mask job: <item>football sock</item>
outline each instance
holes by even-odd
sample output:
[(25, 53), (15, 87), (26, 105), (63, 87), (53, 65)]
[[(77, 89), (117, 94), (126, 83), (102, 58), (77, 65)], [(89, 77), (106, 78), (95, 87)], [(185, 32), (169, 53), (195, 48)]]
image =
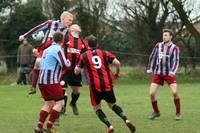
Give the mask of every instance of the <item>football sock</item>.
[(47, 124), (47, 128), (52, 128), (53, 125), (55, 121), (59, 116), (59, 112), (55, 110), (52, 110)]
[(71, 100), (72, 98), (71, 102), (71, 106), (72, 104), (74, 106), (76, 103), (80, 95), (80, 93), (76, 94), (75, 95), (72, 91), (71, 96)]
[(103, 111), (100, 109), (99, 108), (96, 112), (96, 114), (101, 121), (108, 127), (112, 126), (111, 125)]
[(115, 104), (112, 108), (113, 111), (120, 117), (125, 121), (127, 120), (127, 117), (121, 108), (121, 107)]
[(178, 98), (179, 99), (174, 99), (174, 103), (176, 108), (176, 114), (180, 114), (180, 99)]
[(41, 110), (39, 116), (38, 124), (38, 128), (41, 128), (42, 130), (43, 126), (43, 125), (49, 113), (47, 111)]
[(68, 96), (66, 95), (64, 95), (64, 107), (66, 108)]
[(156, 99), (156, 101), (152, 101), (152, 105), (154, 112), (159, 113), (160, 112), (158, 108), (157, 101)]
[(67, 101), (68, 97), (65, 89), (63, 89), (64, 99), (64, 106), (66, 109)]
[(32, 78), (32, 87), (35, 88), (36, 88), (37, 83), (40, 70), (41, 69), (33, 69)]

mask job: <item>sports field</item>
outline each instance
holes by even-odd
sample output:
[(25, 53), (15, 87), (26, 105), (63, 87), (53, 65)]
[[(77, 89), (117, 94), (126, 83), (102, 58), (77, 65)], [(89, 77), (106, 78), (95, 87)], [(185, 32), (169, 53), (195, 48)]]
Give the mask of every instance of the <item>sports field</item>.
[[(137, 129), (137, 133), (200, 133), (199, 123), (200, 119), (200, 97), (200, 83), (186, 80), (180, 81), (179, 86), (179, 92), (181, 97), (182, 107), (182, 121), (175, 121), (175, 110), (172, 97), (169, 90), (166, 85), (158, 90), (158, 99), (160, 107), (161, 113), (161, 118), (152, 121), (148, 119), (148, 115), (151, 111), (151, 107), (148, 94), (149, 88), (149, 81), (146, 79), (138, 78), (136, 79), (128, 77), (117, 82), (115, 89), (118, 104), (122, 107), (132, 122), (136, 125)], [(35, 127), (37, 122), (39, 110), (42, 106), (43, 102), (38, 91), (36, 95), (32, 96), (28, 96), (27, 93), (30, 86), (20, 86), (0, 85), (0, 133), (31, 133)], [(106, 128), (97, 118), (92, 108), (90, 103), (89, 94), (87, 86), (84, 86), (81, 91), (81, 96), (78, 103), (80, 114), (79, 116), (74, 116), (70, 107), (68, 106), (66, 115), (62, 117), (60, 123), (62, 124), (58, 127), (56, 127), (60, 133), (106, 133)], [(115, 133), (129, 133), (129, 132), (124, 123), (112, 111), (108, 109), (107, 105), (103, 101), (103, 109), (107, 115), (108, 119), (110, 120), (113, 125), (115, 129)], [(71, 92), (69, 88), (67, 92)]]

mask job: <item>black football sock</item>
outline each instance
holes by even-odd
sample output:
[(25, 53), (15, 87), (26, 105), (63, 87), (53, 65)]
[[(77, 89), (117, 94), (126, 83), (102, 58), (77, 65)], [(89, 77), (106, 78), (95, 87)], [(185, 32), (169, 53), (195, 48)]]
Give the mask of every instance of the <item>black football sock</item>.
[(66, 95), (64, 95), (64, 107), (66, 108), (68, 96)]
[(80, 93), (76, 94), (75, 95), (72, 91), (71, 95), (71, 99), (72, 99), (70, 103), (70, 104), (74, 106), (75, 104), (76, 106), (76, 103), (80, 95)]
[(112, 126), (111, 125), (103, 111), (100, 109), (99, 108), (96, 112), (96, 114), (101, 121), (108, 127)]
[(127, 117), (121, 108), (122, 107), (117, 106), (119, 105), (114, 105), (112, 108), (113, 111), (125, 121), (127, 120)]
[(63, 88), (64, 100), (64, 107), (66, 108), (68, 96), (67, 95), (65, 88)]

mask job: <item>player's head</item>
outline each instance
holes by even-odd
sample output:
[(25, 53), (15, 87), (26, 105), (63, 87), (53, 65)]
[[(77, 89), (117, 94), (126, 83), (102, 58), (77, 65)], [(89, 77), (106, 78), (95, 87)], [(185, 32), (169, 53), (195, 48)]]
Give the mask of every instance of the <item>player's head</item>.
[(86, 39), (90, 48), (93, 48), (91, 49), (98, 47), (97, 39), (94, 35), (90, 34), (92, 35), (87, 36)]
[(163, 41), (166, 43), (171, 41), (173, 34), (172, 30), (168, 29), (163, 29), (163, 33), (162, 31), (163, 35)]
[(78, 38), (79, 38), (80, 32), (81, 34), (81, 29), (79, 25), (78, 24), (74, 24), (72, 25), (71, 25), (69, 30), (72, 36)]
[(55, 42), (59, 44), (63, 43), (64, 39), (64, 37), (62, 33), (58, 32), (56, 32), (53, 36), (54, 42)]
[(71, 12), (65, 11), (61, 14), (60, 19), (62, 27), (68, 27), (72, 24), (73, 18), (73, 14), (69, 13)]

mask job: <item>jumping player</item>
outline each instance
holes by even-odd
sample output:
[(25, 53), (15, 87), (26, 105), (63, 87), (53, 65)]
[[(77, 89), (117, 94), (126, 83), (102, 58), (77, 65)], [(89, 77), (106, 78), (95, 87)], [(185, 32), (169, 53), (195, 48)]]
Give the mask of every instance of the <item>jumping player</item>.
[(54, 41), (52, 45), (46, 49), (45, 49), (41, 60), (40, 65), (41, 70), (39, 76), (39, 88), (41, 92), (43, 99), (44, 97), (45, 102), (44, 106), (41, 109), (39, 116), (38, 124), (36, 128), (35, 129), (35, 133), (43, 133), (43, 125), (47, 117), (49, 116), (49, 119), (47, 123), (47, 132), (49, 133), (53, 133), (52, 128), (53, 125), (55, 121), (58, 117), (62, 107), (63, 107), (64, 101), (64, 97), (60, 83), (60, 81), (61, 69), (70, 66), (70, 61), (66, 59), (63, 51), (60, 45), (63, 43), (64, 39), (63, 34), (59, 32), (58, 32), (53, 35), (53, 37)]
[(73, 19), (73, 15), (70, 13), (66, 11), (65, 11), (61, 14), (60, 19), (61, 20), (49, 20), (37, 26), (26, 33), (20, 36), (19, 39), (20, 41), (24, 40), (24, 39), (29, 37), (34, 34), (36, 34), (41, 31), (46, 31), (45, 37), (43, 38), (42, 45), (38, 47), (37, 46), (37, 51), (38, 49), (39, 53), (36, 60), (33, 71), (32, 80), (32, 86), (30, 90), (29, 94), (35, 93), (36, 92), (36, 88), (38, 77), (40, 70), (40, 65), (39, 67), (41, 57), (42, 57), (43, 50), (50, 46), (51, 45), (53, 41), (52, 39), (55, 32), (59, 32), (63, 33), (64, 37), (67, 33), (68, 35), (68, 29), (69, 27), (72, 23)]
[[(181, 118), (180, 105), (180, 99), (177, 91), (177, 87), (176, 78), (175, 74), (178, 68), (179, 62), (179, 48), (171, 41), (172, 37), (172, 31), (168, 29), (164, 29), (163, 32), (163, 42), (161, 42), (157, 43), (152, 52), (150, 56), (147, 69), (147, 73), (153, 73), (153, 80), (150, 87), (150, 93), (151, 101), (153, 109), (153, 113), (148, 117), (151, 119), (153, 119), (160, 116), (160, 112), (158, 106), (158, 104), (156, 98), (156, 94), (159, 86), (164, 84), (164, 82), (165, 80), (168, 84), (169, 88), (170, 88), (174, 99), (174, 103), (176, 108), (176, 120), (180, 120)], [(154, 66), (154, 70), (153, 72), (153, 68)]]
[[(78, 99), (80, 95), (80, 93), (79, 91), (81, 86), (82, 86), (81, 82), (82, 82), (81, 74), (75, 75), (74, 73), (74, 69), (81, 54), (82, 53), (88, 50), (88, 46), (87, 42), (79, 37), (81, 30), (80, 26), (76, 24), (74, 24), (70, 26), (69, 30), (68, 39), (68, 43), (65, 43), (63, 46), (63, 50), (64, 48), (66, 58), (70, 60), (71, 64), (71, 65), (70, 69), (65, 69), (61, 78), (61, 84), (63, 88), (64, 93), (66, 88), (68, 84), (72, 89), (70, 107), (71, 105), (74, 115), (79, 115), (79, 112), (76, 104)], [(67, 100), (67, 93), (65, 93), (65, 97), (64, 98), (65, 100), (65, 104), (63, 109), (63, 113), (65, 113)]]
[[(79, 74), (81, 72), (81, 68), (85, 68), (86, 73), (88, 80), (89, 87), (90, 93), (90, 97), (92, 105), (96, 113), (99, 118), (108, 128), (108, 133), (113, 133), (114, 129), (110, 122), (108, 120), (101, 108), (101, 100), (104, 100), (103, 99), (107, 102), (109, 107), (120, 117), (121, 117), (130, 130), (131, 132), (135, 132), (135, 127), (129, 120), (121, 108), (121, 107), (116, 104), (116, 99), (115, 97), (113, 87), (114, 89), (114, 80), (118, 79), (120, 74), (120, 63), (114, 55), (107, 51), (104, 51), (96, 48), (97, 46), (97, 42), (96, 37), (95, 37), (91, 35), (88, 40), (88, 44), (91, 49), (84, 53), (80, 56), (78, 64), (76, 66), (75, 70), (75, 74)], [(116, 72), (113, 76), (112, 72), (109, 67), (111, 64), (116, 67)]]

